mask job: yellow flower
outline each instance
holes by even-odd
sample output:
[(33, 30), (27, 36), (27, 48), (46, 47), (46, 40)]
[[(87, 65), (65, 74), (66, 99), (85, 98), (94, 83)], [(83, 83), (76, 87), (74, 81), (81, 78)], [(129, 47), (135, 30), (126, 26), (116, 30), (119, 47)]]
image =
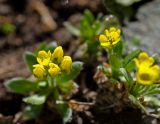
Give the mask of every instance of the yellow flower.
[(142, 52), (142, 54), (141, 52), (136, 60), (135, 58), (135, 63), (138, 68), (138, 70), (136, 74), (136, 78), (138, 83), (145, 85), (149, 85), (154, 83), (159, 77), (160, 71), (160, 69), (158, 65), (154, 65), (154, 59), (147, 54), (146, 52)]
[(61, 46), (58, 46), (54, 51), (52, 55), (52, 58), (53, 62), (58, 63), (58, 64), (62, 61), (63, 57), (63, 50)]
[(38, 54), (37, 60), (39, 64), (47, 66), (49, 64), (51, 57), (51, 53), (49, 50), (48, 53), (46, 51), (42, 50), (43, 51), (39, 51)]
[(50, 63), (49, 66), (48, 73), (53, 77), (57, 76), (60, 72), (60, 68), (58, 67), (59, 66), (53, 63)]
[(136, 59), (134, 60), (137, 67), (141, 66), (142, 64), (146, 66), (152, 66), (154, 62), (154, 60), (151, 56), (150, 58), (149, 55), (145, 52), (143, 52), (139, 54), (138, 59)]
[(37, 64), (32, 66), (34, 67), (33, 72), (33, 73), (36, 77), (40, 78), (44, 77), (44, 76), (46, 73), (46, 71), (43, 65)]
[(72, 62), (72, 60), (70, 56), (64, 56), (64, 57), (62, 61), (60, 66), (62, 70), (68, 72), (66, 73), (70, 73)]
[(141, 64), (138, 69), (138, 71), (136, 75), (137, 81), (139, 83), (145, 85), (150, 85), (154, 83), (158, 78), (160, 73), (159, 74), (160, 70), (160, 69), (158, 65), (150, 66), (152, 67), (146, 66)]
[(120, 31), (121, 33), (120, 29), (117, 29), (113, 27), (111, 27), (108, 31), (106, 28), (105, 32), (105, 36), (104, 34), (102, 34), (99, 36), (99, 40), (101, 44), (102, 47), (111, 48), (115, 45), (120, 41)]

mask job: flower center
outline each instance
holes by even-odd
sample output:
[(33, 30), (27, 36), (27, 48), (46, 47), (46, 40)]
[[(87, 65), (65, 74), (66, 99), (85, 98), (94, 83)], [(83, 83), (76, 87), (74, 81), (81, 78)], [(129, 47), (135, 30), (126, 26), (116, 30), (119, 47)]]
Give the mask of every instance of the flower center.
[(118, 38), (119, 36), (117, 32), (111, 32), (107, 35), (108, 41), (111, 43), (109, 44), (113, 44), (113, 42), (115, 42)]
[(145, 81), (151, 80), (150, 79), (150, 75), (148, 73), (144, 73), (140, 75), (140, 78)]

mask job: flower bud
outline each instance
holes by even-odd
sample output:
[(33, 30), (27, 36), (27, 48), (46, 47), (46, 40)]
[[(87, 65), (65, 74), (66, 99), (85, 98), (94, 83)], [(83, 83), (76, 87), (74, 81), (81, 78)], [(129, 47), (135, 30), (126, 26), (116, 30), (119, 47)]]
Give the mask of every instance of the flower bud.
[(47, 66), (49, 64), (51, 57), (51, 53), (49, 50), (48, 53), (46, 51), (42, 50), (43, 51), (39, 51), (38, 54), (37, 60), (39, 64)]
[(33, 73), (36, 77), (41, 78), (45, 77), (43, 76), (46, 75), (46, 71), (43, 65), (37, 64), (32, 66), (34, 67), (33, 72)]
[(50, 63), (49, 66), (48, 73), (53, 77), (57, 76), (59, 74), (60, 70), (60, 68), (58, 67), (59, 66), (53, 63)]
[(64, 71), (68, 73), (70, 73), (72, 62), (72, 60), (70, 56), (64, 56), (64, 57), (61, 63), (61, 67), (62, 71)]
[(52, 55), (52, 58), (53, 62), (58, 64), (61, 63), (61, 62), (63, 58), (63, 50), (61, 46), (58, 46), (54, 51)]

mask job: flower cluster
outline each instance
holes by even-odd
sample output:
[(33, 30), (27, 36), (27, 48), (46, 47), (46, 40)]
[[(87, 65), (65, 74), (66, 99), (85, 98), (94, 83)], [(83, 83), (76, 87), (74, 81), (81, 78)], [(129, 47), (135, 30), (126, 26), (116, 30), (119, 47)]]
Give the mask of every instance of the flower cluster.
[(47, 52), (43, 50), (38, 52), (37, 60), (38, 64), (33, 65), (34, 69), (33, 68), (33, 73), (36, 77), (41, 78), (42, 78), (48, 74), (52, 77), (54, 77), (60, 74), (61, 72), (70, 73), (72, 62), (72, 60), (70, 56), (63, 56), (63, 50), (61, 46), (58, 46), (54, 51), (52, 54), (50, 51)]
[(136, 74), (137, 82), (144, 85), (148, 85), (152, 84), (159, 78), (160, 70), (159, 66), (156, 64), (154, 64), (155, 61), (154, 60), (151, 56), (150, 58), (149, 56), (146, 52), (142, 52), (142, 54), (141, 52), (136, 60), (135, 58), (135, 63), (138, 69), (137, 73)]
[(113, 27), (112, 26), (109, 30), (107, 29), (105, 30), (105, 34), (106, 35), (102, 34), (99, 36), (99, 40), (101, 44), (101, 46), (107, 48), (111, 48), (115, 45), (120, 41), (120, 33), (121, 33), (120, 29), (117, 29)]

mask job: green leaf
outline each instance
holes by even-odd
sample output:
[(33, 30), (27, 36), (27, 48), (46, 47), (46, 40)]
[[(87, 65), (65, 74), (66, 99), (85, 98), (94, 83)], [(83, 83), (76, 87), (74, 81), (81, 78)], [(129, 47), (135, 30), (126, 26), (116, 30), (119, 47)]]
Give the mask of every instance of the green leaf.
[(49, 45), (48, 43), (45, 50), (48, 51), (50, 50), (52, 53), (54, 51), (57, 46), (57, 45), (56, 41), (52, 41), (54, 42), (50, 42)]
[(47, 82), (45, 81), (42, 81), (38, 82), (38, 88), (42, 89), (46, 89), (47, 87)]
[(35, 56), (38, 56), (38, 52), (42, 50), (46, 50), (47, 46), (47, 42), (46, 41), (42, 41), (38, 46), (38, 50), (37, 48), (36, 51), (32, 54), (35, 54)]
[(16, 26), (11, 23), (3, 23), (5, 24), (1, 24), (0, 27), (0, 32), (1, 32), (6, 35), (7, 35), (14, 32), (16, 28)]
[(70, 22), (64, 22), (64, 25), (69, 32), (74, 35), (78, 37), (80, 36), (80, 30), (72, 25)]
[[(117, 16), (109, 15), (110, 16), (105, 16), (103, 19), (104, 23), (106, 28), (113, 27), (119, 28), (120, 30), (121, 26), (121, 25), (119, 21), (119, 17), (118, 19)], [(110, 3), (110, 2), (109, 1), (109, 3)], [(107, 5), (108, 7), (108, 4)], [(122, 35), (123, 35), (123, 34), (122, 33)]]
[(54, 50), (57, 46), (57, 45), (56, 41), (53, 41), (49, 43), (49, 44), (44, 41), (45, 42), (43, 42), (40, 44), (38, 49), (35, 54), (37, 55), (39, 51), (43, 50), (48, 51), (50, 50), (52, 53)]
[(125, 67), (128, 72), (131, 72), (136, 68), (135, 65), (134, 61), (132, 61), (128, 63)]
[(123, 50), (123, 42), (121, 40), (120, 43), (119, 41), (117, 45), (116, 43), (116, 45), (113, 49), (114, 54), (115, 54), (120, 57), (122, 56)]
[(123, 67), (122, 66), (122, 63), (120, 57), (115, 54), (113, 54), (109, 56), (109, 63), (111, 66), (111, 67), (113, 78), (117, 79), (119, 76), (119, 68)]
[(59, 76), (56, 78), (57, 82), (62, 83), (63, 82), (67, 82), (67, 81), (75, 79), (79, 74), (82, 69), (83, 65), (83, 63), (78, 61), (77, 62), (73, 62), (72, 64), (72, 68), (70, 74), (62, 74), (62, 76)]
[(61, 83), (56, 84), (58, 85), (61, 92), (61, 93), (68, 94), (72, 93), (74, 91), (72, 90), (76, 90), (74, 89), (78, 87), (72, 80), (67, 82)]
[(72, 111), (68, 106), (67, 104), (57, 104), (57, 107), (63, 119), (64, 124), (71, 121), (72, 119)]
[(112, 69), (117, 70), (121, 67), (122, 67), (122, 63), (120, 58), (118, 58), (120, 57), (115, 54), (114, 54), (110, 56), (109, 59), (109, 64), (111, 65)]
[(23, 111), (22, 116), (23, 114), (22, 119), (23, 121), (24, 119), (24, 121), (33, 119), (37, 118), (37, 117), (40, 113), (42, 109), (42, 106), (40, 105), (28, 105), (28, 107), (27, 105)]
[(125, 68), (120, 68), (119, 70), (120, 72), (125, 78), (127, 82), (127, 83), (132, 84), (133, 84), (133, 79), (129, 73), (127, 72)]
[(94, 34), (94, 30), (93, 32), (92, 27), (88, 21), (84, 19), (82, 19), (80, 23), (80, 33), (82, 34), (80, 34), (84, 41), (85, 39), (85, 41), (93, 39)]
[(33, 68), (33, 65), (37, 63), (36, 57), (34, 53), (27, 51), (26, 53), (25, 51), (24, 58), (26, 63), (30, 71), (32, 72)]
[(31, 96), (24, 98), (23, 101), (30, 104), (35, 105), (41, 105), (45, 103), (48, 93), (43, 93), (39, 94), (35, 94)]
[(21, 94), (30, 92), (31, 91), (35, 91), (37, 88), (37, 83), (33, 82), (29, 80), (27, 80), (23, 78), (13, 78), (15, 79), (8, 80), (5, 84), (6, 87), (11, 91), (17, 93), (21, 93)]
[(84, 14), (84, 18), (88, 23), (92, 25), (95, 19), (94, 16), (91, 11), (87, 9), (88, 10), (85, 10)]
[(105, 30), (106, 26), (106, 22), (105, 21), (99, 22), (101, 21), (97, 21), (100, 23), (100, 27), (96, 30), (95, 34), (98, 35), (99, 35)]
[(72, 118), (72, 109), (70, 109), (69, 106), (63, 116), (63, 121), (64, 123), (71, 122)]
[(132, 61), (132, 60), (138, 56), (141, 51), (139, 48), (138, 50), (136, 50), (132, 52), (126, 57), (125, 58), (123, 62), (124, 67), (127, 66), (128, 63)]
[(160, 88), (159, 84), (145, 85), (141, 85), (143, 84), (135, 83), (137, 84), (133, 87), (131, 93), (132, 91), (132, 95), (136, 96), (136, 97), (149, 95), (156, 94), (160, 94)]
[(158, 88), (155, 88), (149, 91), (146, 91), (145, 95), (158, 94), (160, 94), (160, 88), (156, 87)]
[[(92, 26), (92, 28), (94, 31), (95, 35), (99, 35), (99, 31), (101, 27), (101, 24), (103, 24), (99, 21), (95, 21)], [(98, 32), (98, 33), (97, 34), (97, 32)], [(100, 31), (100, 33), (101, 33), (101, 32)]]
[(37, 55), (38, 51), (43, 50), (45, 50), (47, 46), (47, 42), (46, 41), (42, 41), (44, 42), (40, 43), (39, 47), (36, 53)]
[(141, 92), (145, 90), (143, 89), (147, 86), (145, 86), (136, 82), (131, 86), (130, 92), (133, 96), (138, 97), (142, 95)]
[(142, 96), (148, 92), (150, 87), (151, 86), (141, 85), (140, 87), (136, 89), (137, 95), (138, 96)]
[(152, 96), (145, 96), (144, 99), (145, 102), (155, 106), (159, 106), (160, 108), (160, 99), (158, 97)]

